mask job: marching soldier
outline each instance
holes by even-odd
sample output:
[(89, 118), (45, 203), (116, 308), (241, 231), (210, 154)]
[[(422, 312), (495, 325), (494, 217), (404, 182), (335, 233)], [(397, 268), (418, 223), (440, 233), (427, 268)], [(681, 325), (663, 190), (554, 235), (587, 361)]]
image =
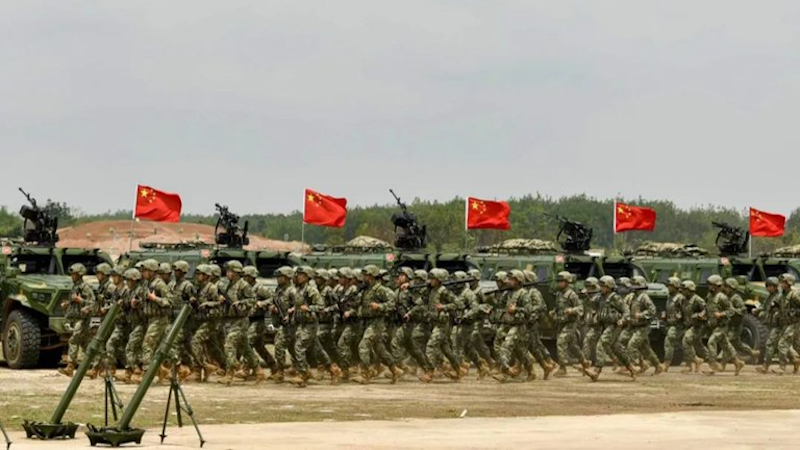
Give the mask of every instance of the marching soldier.
[(644, 361), (638, 373), (643, 373), (647, 371), (649, 367), (648, 362), (656, 368), (654, 375), (660, 374), (664, 372), (664, 367), (658, 359), (650, 344), (650, 324), (656, 315), (656, 308), (646, 291), (647, 287), (647, 283), (645, 278), (641, 276), (634, 276), (632, 279), (632, 286), (636, 293), (634, 299), (631, 303), (628, 321), (631, 334), (627, 349), (629, 354), (629, 358), (634, 361), (641, 356)]
[(539, 282), (538, 277), (534, 271), (525, 271), (526, 281), (529, 285), (528, 290), (530, 302), (530, 312), (528, 324), (528, 332), (529, 338), (528, 349), (533, 357), (543, 370), (544, 374), (544, 379), (548, 380), (551, 374), (557, 369), (557, 365), (552, 359), (551, 354), (541, 340), (541, 335), (539, 329), (541, 321), (547, 313), (547, 305), (539, 289), (535, 285)]
[(493, 377), (502, 383), (512, 376), (510, 372), (512, 358), (523, 364), (528, 374), (528, 381), (535, 379), (532, 361), (527, 352), (528, 344), (526, 331), (527, 315), (529, 308), (528, 292), (522, 286), (525, 280), (524, 272), (515, 269), (509, 272), (508, 282), (509, 292), (505, 297), (506, 301), (505, 305), (497, 305), (501, 307), (500, 327), (504, 328), (504, 339), (500, 347), (498, 358), (500, 364), (501, 372)]
[(101, 314), (105, 314), (113, 302), (117, 302), (122, 308), (116, 319), (114, 329), (105, 345), (106, 353), (106, 367), (112, 375), (116, 373), (117, 364), (125, 361), (125, 349), (130, 331), (128, 315), (124, 304), (124, 300), (128, 295), (130, 289), (127, 280), (124, 276), (125, 271), (123, 267), (118, 266), (113, 269), (112, 276), (112, 281), (115, 285), (114, 295), (112, 301), (102, 308), (106, 311)]
[(584, 288), (581, 295), (584, 314), (582, 319), (583, 331), (583, 340), (582, 351), (585, 357), (591, 361), (595, 361), (595, 350), (600, 336), (603, 331), (603, 327), (597, 322), (597, 308), (600, 295), (599, 292), (598, 279), (595, 277), (588, 277), (584, 282)]
[(147, 319), (144, 315), (143, 309), (147, 287), (146, 283), (142, 281), (141, 271), (137, 269), (128, 269), (124, 275), (128, 289), (122, 300), (123, 310), (129, 326), (130, 332), (125, 349), (126, 372), (115, 379), (127, 384), (133, 382), (133, 377), (139, 377), (142, 373), (141, 365), (142, 353), (142, 344), (147, 326)]
[[(430, 271), (429, 283), (430, 289), (428, 300), (428, 306), (433, 318), (433, 329), (427, 344), (426, 357), (429, 362), (434, 365), (441, 361), (443, 356), (448, 360), (453, 372), (445, 372), (445, 375), (454, 380), (460, 380), (465, 374), (457, 355), (453, 350), (451, 340), (451, 329), (456, 312), (463, 309), (460, 299), (443, 285), (449, 276), (447, 270), (438, 268)], [(429, 371), (421, 379), (429, 382), (433, 377), (433, 372)]]
[(351, 368), (357, 367), (357, 361), (353, 358), (358, 355), (357, 346), (360, 341), (362, 332), (361, 324), (359, 320), (358, 309), (361, 302), (361, 295), (362, 289), (358, 284), (354, 271), (349, 268), (345, 267), (339, 269), (339, 273), (343, 290), (340, 303), (341, 319), (341, 333), (337, 342), (337, 353), (339, 354), (341, 367), (344, 379), (348, 379), (356, 373), (356, 369), (351, 370)]
[(690, 280), (684, 280), (681, 285), (684, 297), (686, 298), (685, 305), (687, 324), (687, 328), (682, 341), (682, 346), (684, 361), (687, 367), (680, 372), (687, 373), (698, 372), (702, 363), (707, 356), (707, 350), (702, 341), (705, 329), (706, 319), (706, 307), (705, 300), (696, 293), (696, 284)]
[(263, 370), (258, 363), (256, 356), (249, 344), (248, 337), (248, 331), (250, 323), (248, 317), (255, 302), (252, 287), (242, 278), (243, 266), (239, 261), (234, 260), (227, 263), (227, 278), (229, 282), (222, 292), (221, 297), (227, 306), (227, 315), (228, 328), (225, 340), (226, 374), (218, 383), (229, 385), (232, 383), (236, 368), (239, 364), (240, 356), (243, 360), (245, 372), (254, 372), (258, 384), (266, 378)]
[(336, 346), (334, 325), (339, 306), (338, 300), (330, 283), (331, 276), (329, 271), (324, 269), (317, 269), (315, 272), (315, 283), (325, 306), (317, 313), (319, 323), (315, 347), (320, 346), (315, 351), (318, 366), (318, 378), (321, 378), (328, 370), (324, 365), (325, 358), (322, 353), (326, 354), (329, 361), (338, 365), (339, 358)]
[(210, 342), (214, 337), (220, 324), (220, 320), (224, 314), (223, 306), (219, 301), (219, 295), (216, 283), (212, 282), (213, 271), (210, 265), (201, 264), (196, 267), (195, 276), (198, 284), (196, 301), (197, 307), (194, 316), (197, 327), (191, 339), (191, 349), (195, 366), (193, 370), (195, 380), (204, 382), (208, 380), (211, 374), (217, 373), (218, 367), (209, 358), (207, 349), (210, 348)]
[(713, 275), (708, 278), (709, 290), (706, 303), (708, 325), (711, 330), (711, 335), (708, 341), (708, 364), (711, 368), (703, 373), (714, 375), (716, 371), (720, 371), (721, 367), (718, 362), (720, 349), (724, 358), (734, 360), (735, 372), (737, 376), (745, 364), (736, 355), (735, 351), (728, 338), (728, 326), (734, 313), (733, 307), (728, 297), (722, 292), (723, 280), (719, 275)]
[(358, 315), (364, 322), (364, 332), (358, 347), (362, 368), (360, 375), (353, 379), (359, 383), (366, 384), (380, 372), (379, 368), (381, 362), (387, 364), (393, 376), (392, 381), (394, 383), (399, 380), (402, 375), (402, 371), (396, 367), (394, 359), (386, 348), (385, 339), (386, 321), (389, 315), (395, 311), (395, 294), (388, 288), (379, 282), (380, 270), (376, 265), (366, 265), (362, 272), (366, 288), (361, 295), (361, 300), (358, 311)]
[(287, 366), (286, 353), (290, 352), (294, 360), (294, 330), (288, 310), (293, 305), (296, 292), (292, 282), (294, 271), (290, 266), (282, 266), (276, 270), (274, 274), (277, 282), (276, 290), (270, 302), (271, 319), (276, 332), (274, 340), (276, 370), (269, 379), (279, 382), (283, 382)]
[[(180, 331), (170, 351), (171, 364), (178, 364), (178, 373), (180, 380), (185, 380), (192, 374), (191, 367), (195, 367), (198, 365), (192, 360), (191, 343), (191, 337), (197, 326), (193, 316), (191, 314)], [(188, 302), (192, 304), (193, 308), (196, 308), (196, 290), (192, 282), (186, 279), (186, 275), (189, 271), (189, 263), (185, 261), (180, 260), (173, 263), (173, 275), (172, 280), (167, 283), (171, 294), (171, 302), (173, 306), (173, 313), (172, 317), (176, 317), (183, 304)]]
[[(159, 273), (160, 267), (158, 261), (149, 258), (142, 263), (142, 275), (143, 281), (146, 285), (146, 291), (143, 299), (142, 312), (147, 321), (146, 329), (142, 346), (141, 360), (142, 372), (146, 372), (157, 348), (165, 334), (169, 326), (172, 313), (171, 294), (167, 284)], [(169, 374), (168, 370), (162, 366), (158, 372), (159, 381), (165, 379)], [(141, 380), (140, 376), (135, 376), (133, 381), (138, 384)]]
[(782, 322), (785, 324), (778, 343), (779, 369), (773, 369), (773, 373), (784, 374), (787, 362), (792, 362), (794, 365), (794, 371), (796, 374), (800, 366), (800, 358), (794, 346), (800, 324), (800, 296), (797, 291), (793, 289), (796, 280), (793, 274), (786, 273), (779, 277), (782, 293), (782, 306), (783, 318)]
[(584, 356), (578, 344), (578, 336), (577, 329), (578, 323), (583, 314), (583, 310), (579, 297), (571, 287), (572, 279), (572, 274), (563, 270), (556, 275), (557, 287), (556, 307), (554, 311), (556, 322), (559, 327), (557, 342), (559, 369), (555, 374), (556, 378), (566, 376), (567, 372), (566, 368), (570, 361), (570, 356), (576, 356), (584, 370), (592, 365)]
[[(114, 271), (110, 264), (106, 263), (100, 263), (95, 268), (95, 273), (99, 284), (96, 291), (95, 296), (96, 303), (95, 308), (101, 318), (105, 317), (106, 313), (115, 299), (117, 286), (114, 282), (112, 275)], [(106, 358), (101, 357), (97, 359), (92, 368), (86, 375), (91, 379), (95, 379), (100, 373), (102, 367), (106, 362)]]
[(266, 315), (267, 309), (273, 296), (273, 292), (268, 287), (265, 283), (259, 283), (257, 279), (259, 275), (258, 269), (254, 266), (245, 266), (243, 269), (244, 279), (251, 285), (256, 301), (249, 317), (250, 324), (248, 331), (248, 338), (249, 344), (265, 363), (273, 374), (277, 370), (275, 359), (266, 347), (267, 343), (266, 331), (267, 333)]
[(72, 333), (69, 340), (68, 361), (66, 368), (59, 369), (59, 373), (70, 377), (74, 375), (75, 370), (79, 362), (78, 357), (81, 351), (85, 352), (91, 338), (90, 329), (90, 321), (96, 307), (94, 290), (82, 279), (86, 274), (86, 269), (83, 264), (77, 263), (69, 267), (69, 273), (73, 283), (68, 300), (60, 305), (64, 311)]
[(635, 380), (636, 371), (633, 367), (626, 351), (619, 339), (621, 333), (625, 325), (629, 312), (621, 296), (615, 292), (617, 284), (612, 276), (603, 276), (599, 280), (600, 297), (597, 304), (596, 317), (597, 323), (603, 327), (596, 350), (597, 355), (595, 368), (587, 370), (587, 374), (592, 381), (597, 381), (604, 367), (611, 365), (614, 358), (621, 365), (626, 368), (630, 377)]
[(681, 280), (676, 277), (670, 277), (667, 281), (667, 286), (669, 293), (669, 297), (666, 304), (666, 311), (662, 312), (662, 319), (666, 322), (668, 327), (664, 345), (664, 371), (668, 371), (673, 361), (675, 351), (681, 344), (685, 331), (685, 327), (686, 321), (684, 317), (686, 299), (680, 291), (681, 285)]
[(732, 345), (738, 354), (743, 354), (749, 357), (756, 359), (760, 356), (760, 351), (752, 348), (740, 340), (743, 328), (744, 317), (747, 312), (747, 308), (743, 299), (739, 292), (739, 282), (734, 278), (727, 278), (723, 287), (724, 293), (728, 296), (731, 302), (734, 313), (731, 319), (729, 327), (729, 339)]
[(780, 283), (778, 277), (768, 277), (765, 283), (765, 286), (769, 296), (761, 303), (762, 306), (757, 309), (756, 313), (759, 318), (766, 323), (769, 328), (769, 333), (765, 348), (764, 366), (757, 366), (756, 369), (759, 373), (765, 374), (769, 373), (769, 367), (773, 360), (778, 354), (778, 343), (784, 328), (782, 306), (782, 298), (779, 285)]

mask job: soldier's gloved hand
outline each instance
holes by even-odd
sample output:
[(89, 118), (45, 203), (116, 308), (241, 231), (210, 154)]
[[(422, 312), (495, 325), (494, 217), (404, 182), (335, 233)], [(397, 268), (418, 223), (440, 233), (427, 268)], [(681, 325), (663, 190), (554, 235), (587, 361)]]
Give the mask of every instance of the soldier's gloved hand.
[(79, 303), (82, 301), (82, 297), (80, 295), (76, 294), (74, 294), (72, 298), (74, 303)]
[(300, 310), (303, 312), (309, 312), (310, 310), (308, 306), (308, 305), (303, 304), (305, 305), (301, 305)]
[(147, 298), (151, 301), (155, 301), (157, 297), (156, 296), (154, 292), (149, 292), (147, 296)]
[(380, 306), (380, 304), (375, 302), (373, 302), (369, 304), (371, 310), (375, 311), (379, 310)]
[(444, 308), (443, 304), (437, 303), (435, 306), (436, 311), (439, 312), (443, 310)]
[(276, 306), (272, 305), (270, 309), (270, 310), (273, 314), (277, 314), (278, 312), (278, 310)]
[(399, 288), (404, 291), (408, 289), (410, 285), (407, 281), (406, 283), (401, 284)]

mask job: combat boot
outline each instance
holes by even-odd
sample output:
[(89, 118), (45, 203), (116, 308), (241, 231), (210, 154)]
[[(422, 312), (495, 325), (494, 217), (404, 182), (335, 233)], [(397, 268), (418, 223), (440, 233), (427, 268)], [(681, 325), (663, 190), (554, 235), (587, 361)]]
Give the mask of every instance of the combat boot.
[(266, 374), (263, 368), (259, 366), (255, 369), (255, 383), (256, 385), (260, 384), (266, 380)]
[(755, 362), (759, 362), (758, 361), (761, 355), (761, 351), (756, 349), (753, 349), (751, 353), (751, 356)]
[(307, 381), (311, 375), (306, 372), (300, 372), (294, 377), (287, 380), (287, 382), (301, 388), (303, 387), (307, 387)]
[(672, 363), (665, 360), (661, 365), (662, 367), (663, 365), (663, 372), (667, 374)]
[(434, 371), (432, 370), (428, 370), (430, 371), (425, 371), (420, 377), (419, 375), (419, 380), (423, 382), (428, 383), (432, 382), (434, 378)]
[(392, 375), (391, 384), (395, 384), (402, 378), (403, 372), (402, 370), (395, 366), (390, 366), (389, 369)]
[(232, 384), (234, 377), (234, 371), (233, 369), (229, 369), (228, 371), (227, 369), (225, 376), (221, 379), (217, 381), (219, 384), (223, 384), (229, 386)]
[(180, 365), (178, 369), (178, 373), (179, 381), (183, 382), (184, 381), (188, 379), (192, 374), (192, 371), (190, 367), (184, 365)]
[(778, 369), (774, 369), (773, 367), (772, 371), (773, 373), (779, 375), (784, 375), (786, 372), (786, 365), (782, 363), (783, 364), (780, 364)]
[(563, 365), (559, 365), (558, 370), (552, 375), (556, 378), (562, 378), (567, 376), (567, 370), (565, 366)]
[(713, 362), (708, 364), (709, 365), (709, 369), (701, 371), (706, 375), (710, 376), (715, 375), (717, 371), (722, 368), (720, 366), (718, 362)]
[(115, 380), (126, 384), (130, 384), (131, 382), (131, 378), (133, 375), (133, 370), (129, 368), (127, 368), (123, 374), (115, 376)]
[(704, 360), (698, 357), (695, 357), (694, 360), (694, 372), (696, 373), (700, 372), (702, 366), (704, 362)]
[(526, 367), (526, 370), (528, 374), (525, 381), (528, 382), (535, 381), (537, 378), (537, 376), (534, 369), (532, 364)]
[(741, 370), (745, 367), (745, 362), (738, 358), (735, 358), (733, 362), (734, 364), (735, 370), (734, 375), (737, 376), (740, 374)]
[(687, 365), (679, 372), (682, 374), (689, 374), (693, 372), (694, 370), (694, 366), (693, 368), (694, 363), (687, 363)]
[(95, 366), (90, 370), (86, 373), (86, 377), (93, 380), (97, 378), (100, 372), (99, 366)]
[(505, 383), (508, 379), (512, 377), (512, 375), (511, 370), (504, 368), (502, 368), (500, 372), (492, 376), (494, 379), (501, 383)]
[(798, 371), (800, 371), (800, 358), (796, 358), (793, 362), (793, 374), (798, 374)]
[(188, 381), (193, 382), (201, 382), (205, 381), (203, 378), (203, 373), (202, 368), (196, 367), (190, 371), (190, 375), (187, 379)]
[(629, 377), (634, 381), (636, 381), (636, 371), (634, 367), (630, 363), (629, 365), (625, 367), (627, 368)]
[(584, 370), (585, 375), (589, 377), (590, 378), (592, 382), (597, 382), (599, 377), (599, 368), (597, 372), (592, 368), (591, 367)]
[(483, 380), (490, 372), (490, 370), (486, 362), (482, 361), (479, 366), (478, 369), (478, 376), (477, 380)]
[(334, 385), (339, 384), (340, 379), (342, 375), (342, 371), (336, 363), (332, 363), (329, 367), (329, 369), (328, 369), (331, 379), (331, 384)]
[(157, 373), (158, 383), (161, 383), (162, 381), (171, 379), (172, 374), (171, 371), (166, 365), (163, 364), (158, 368)]
[(65, 368), (59, 368), (58, 371), (59, 373), (68, 377), (72, 377), (74, 374), (75, 370), (75, 366), (73, 363), (69, 363)]
[(767, 364), (765, 364), (761, 366), (757, 366), (755, 369), (758, 373), (765, 374), (769, 373), (769, 365)]
[(655, 367), (655, 371), (652, 376), (656, 376), (667, 371), (665, 364), (659, 364)]
[(325, 376), (327, 371), (328, 371), (324, 365), (319, 365), (316, 370), (316, 377), (315, 377), (317, 381), (321, 381), (323, 380)]
[(284, 381), (284, 371), (281, 369), (277, 369), (272, 373), (268, 379), (276, 382), (280, 383)]
[(557, 368), (557, 365), (551, 360), (547, 360), (549, 361), (546, 361), (542, 364), (541, 365), (543, 369), (544, 373), (543, 379), (548, 381), (550, 377)]
[(651, 366), (650, 365), (647, 361), (642, 361), (641, 364), (638, 374), (643, 374), (648, 370), (649, 370)]

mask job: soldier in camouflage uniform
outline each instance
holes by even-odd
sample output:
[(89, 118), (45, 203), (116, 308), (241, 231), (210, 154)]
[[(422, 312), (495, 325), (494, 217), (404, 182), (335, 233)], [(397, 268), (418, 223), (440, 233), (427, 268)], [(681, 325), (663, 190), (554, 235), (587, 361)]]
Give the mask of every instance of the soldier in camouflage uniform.
[(722, 292), (723, 280), (719, 275), (713, 275), (708, 278), (709, 292), (706, 301), (706, 314), (708, 326), (711, 330), (711, 335), (708, 341), (708, 363), (710, 369), (703, 372), (710, 376), (722, 369), (718, 362), (719, 350), (723, 353), (723, 358), (729, 358), (735, 362), (735, 374), (738, 375), (744, 364), (736, 355), (735, 351), (728, 338), (728, 326), (731, 318), (734, 314), (733, 307), (728, 297)]
[(338, 297), (334, 294), (334, 290), (329, 283), (331, 276), (329, 271), (324, 269), (317, 269), (314, 273), (315, 283), (324, 304), (323, 308), (316, 314), (319, 322), (314, 353), (317, 366), (318, 380), (330, 369), (324, 366), (326, 358), (329, 361), (328, 366), (332, 363), (336, 363), (338, 368), (339, 356), (336, 347), (334, 324), (334, 319), (337, 315), (338, 311)]
[(131, 383), (134, 376), (138, 377), (142, 375), (141, 363), (142, 357), (142, 345), (147, 327), (147, 319), (144, 314), (144, 304), (147, 292), (147, 283), (143, 281), (140, 269), (131, 269), (136, 272), (126, 271), (125, 276), (128, 287), (127, 295), (122, 300), (123, 307), (130, 331), (125, 349), (126, 372), (115, 379), (125, 383)]
[[(190, 280), (186, 279), (186, 275), (189, 271), (189, 264), (185, 261), (180, 260), (173, 263), (173, 279), (167, 284), (171, 294), (171, 302), (173, 306), (173, 317), (177, 317), (179, 311), (184, 303), (192, 303), (193, 311), (180, 331), (170, 350), (170, 356), (171, 364), (178, 364), (178, 375), (181, 380), (185, 380), (192, 375), (191, 367), (197, 367), (196, 362), (192, 360), (191, 337), (197, 327), (193, 312), (196, 308), (196, 288)], [(199, 374), (195, 374), (196, 379)]]
[(598, 324), (603, 327), (596, 349), (596, 366), (592, 369), (588, 369), (586, 373), (592, 381), (597, 381), (604, 367), (612, 364), (614, 360), (627, 369), (629, 376), (635, 380), (636, 371), (632, 365), (627, 353), (619, 339), (620, 334), (625, 325), (629, 312), (621, 296), (615, 292), (617, 284), (612, 276), (603, 276), (598, 281), (600, 292), (600, 297), (596, 306), (596, 319)]
[(340, 305), (342, 314), (340, 323), (341, 329), (341, 333), (337, 343), (337, 351), (339, 355), (341, 367), (343, 371), (343, 378), (348, 379), (351, 375), (351, 368), (357, 367), (359, 360), (357, 360), (357, 346), (360, 341), (362, 333), (361, 321), (359, 321), (358, 310), (361, 300), (361, 288), (358, 284), (355, 274), (353, 270), (345, 267), (339, 269), (339, 274), (341, 278), (343, 289)]
[[(734, 312), (729, 325), (729, 339), (732, 345), (738, 354), (742, 354), (756, 359), (760, 356), (760, 351), (754, 349), (742, 342), (741, 337), (743, 329), (744, 316), (747, 314), (747, 308), (743, 299), (739, 292), (739, 282), (734, 278), (727, 278), (723, 287), (723, 291), (730, 299)], [(731, 361), (725, 360), (726, 363)]]
[(72, 331), (69, 341), (68, 364), (66, 368), (59, 369), (59, 373), (72, 377), (79, 362), (78, 358), (81, 351), (85, 352), (91, 338), (90, 321), (96, 307), (94, 290), (82, 279), (86, 274), (86, 267), (82, 264), (78, 263), (70, 266), (69, 272), (73, 285), (67, 301), (61, 304), (61, 308), (65, 311), (65, 316)]
[(584, 311), (582, 321), (583, 336), (582, 351), (585, 357), (591, 361), (595, 361), (595, 351), (599, 338), (603, 331), (603, 326), (597, 322), (597, 309), (600, 295), (599, 292), (598, 279), (595, 277), (588, 277), (584, 282), (584, 288), (581, 293), (582, 306)]
[(793, 362), (796, 374), (800, 365), (800, 358), (794, 346), (795, 339), (800, 331), (800, 295), (793, 287), (796, 281), (794, 275), (786, 273), (779, 277), (782, 293), (782, 305), (781, 310), (783, 314), (782, 322), (784, 325), (778, 344), (779, 368), (771, 370), (775, 373), (780, 374), (785, 374), (787, 362)]
[(782, 297), (779, 285), (780, 283), (778, 277), (768, 277), (765, 283), (765, 286), (769, 296), (764, 300), (756, 311), (756, 315), (769, 327), (769, 333), (765, 348), (765, 354), (763, 366), (757, 366), (756, 369), (759, 373), (765, 374), (769, 373), (769, 368), (773, 360), (778, 354), (778, 343), (784, 328), (782, 321), (784, 315), (781, 310), (782, 304)]
[(685, 333), (686, 327), (685, 311), (686, 307), (686, 299), (680, 291), (681, 287), (681, 280), (676, 277), (670, 277), (666, 284), (669, 292), (669, 296), (666, 305), (666, 311), (662, 312), (662, 319), (666, 322), (668, 327), (664, 345), (664, 370), (668, 371), (673, 362), (675, 350), (680, 347)]
[(248, 338), (249, 344), (270, 369), (273, 374), (276, 370), (276, 362), (274, 358), (267, 348), (267, 329), (266, 316), (267, 310), (273, 296), (273, 292), (269, 288), (266, 283), (258, 282), (259, 272), (255, 266), (245, 266), (243, 269), (244, 278), (247, 283), (251, 285), (255, 298), (255, 303), (249, 317), (250, 324), (248, 331)]
[(628, 343), (627, 351), (631, 360), (634, 361), (640, 357), (644, 359), (639, 374), (646, 372), (651, 365), (655, 367), (655, 371), (654, 375), (658, 375), (664, 372), (664, 368), (651, 346), (649, 337), (650, 333), (650, 324), (656, 317), (657, 309), (646, 291), (647, 287), (647, 283), (645, 278), (641, 276), (634, 276), (632, 280), (632, 285), (636, 293), (634, 300), (631, 302), (630, 311), (628, 318), (628, 324), (631, 331), (631, 337)]
[(260, 366), (253, 350), (250, 346), (248, 340), (249, 318), (250, 312), (255, 303), (255, 299), (252, 288), (242, 277), (243, 269), (241, 262), (233, 260), (227, 263), (227, 278), (229, 282), (221, 294), (227, 303), (226, 316), (228, 323), (228, 328), (225, 340), (226, 372), (224, 377), (218, 383), (229, 385), (233, 382), (236, 367), (239, 366), (239, 361), (242, 357), (245, 373), (254, 372), (258, 383), (266, 379), (264, 372)]
[(501, 372), (493, 377), (503, 383), (511, 376), (511, 362), (515, 359), (523, 364), (528, 374), (528, 381), (535, 379), (532, 361), (527, 352), (529, 342), (526, 329), (530, 307), (530, 302), (527, 290), (521, 287), (525, 280), (524, 272), (515, 269), (509, 272), (508, 282), (509, 292), (504, 297), (506, 301), (504, 305), (497, 305), (501, 310), (499, 325), (503, 330), (504, 339), (500, 346), (498, 356)]
[[(145, 295), (142, 313), (147, 320), (147, 325), (142, 346), (142, 356), (141, 360), (142, 372), (147, 372), (148, 366), (153, 357), (155, 352), (166, 333), (169, 326), (173, 308), (171, 301), (171, 293), (167, 284), (158, 272), (163, 270), (155, 259), (148, 259), (142, 263), (142, 274), (143, 282), (147, 284), (147, 291)], [(159, 369), (158, 374), (159, 382), (169, 376), (169, 371), (163, 365)], [(142, 379), (138, 376), (134, 376), (133, 381), (138, 384)]]
[(490, 332), (494, 335), (494, 331), (491, 327), (490, 317), (493, 306), (489, 301), (493, 299), (485, 295), (480, 285), (481, 273), (479, 269), (469, 269), (468, 276), (474, 280), (468, 285), (476, 299), (476, 307), (471, 307), (468, 312), (468, 319), (472, 321), (473, 325), (471, 340), (473, 348), (475, 352), (481, 360), (481, 364), (478, 366), (479, 372), (478, 380), (485, 378), (494, 368), (495, 362), (492, 353), (484, 338), (484, 331)]
[[(453, 371), (444, 371), (445, 375), (454, 380), (459, 380), (465, 375), (465, 371), (461, 368), (461, 363), (453, 349), (450, 335), (456, 312), (464, 309), (460, 299), (451, 291), (441, 284), (449, 278), (447, 270), (438, 268), (430, 271), (429, 278), (430, 291), (427, 302), (430, 313), (433, 318), (433, 328), (426, 350), (426, 358), (432, 364), (436, 365), (444, 356), (449, 362)], [(420, 378), (423, 382), (430, 382), (433, 377), (433, 371), (429, 371)]]
[[(309, 281), (314, 274), (314, 269), (307, 266), (300, 266), (295, 271), (295, 283), (296, 293), (293, 303), (287, 312), (291, 315), (295, 331), (293, 363), (297, 373), (296, 377), (287, 381), (300, 387), (305, 387), (311, 376), (308, 361), (308, 356), (310, 352), (314, 351), (317, 344), (318, 319), (316, 315), (325, 308), (325, 303), (316, 287)], [(340, 374), (340, 370), (337, 365), (330, 362), (327, 353), (318, 351), (318, 357), (330, 373), (333, 384), (337, 382)]]
[(380, 367), (381, 362), (388, 365), (393, 377), (391, 382), (396, 383), (402, 375), (402, 371), (397, 367), (393, 357), (386, 347), (385, 343), (386, 321), (391, 313), (395, 313), (395, 297), (394, 292), (379, 281), (380, 269), (374, 265), (366, 265), (362, 272), (363, 277), (367, 287), (361, 295), (361, 300), (358, 311), (358, 315), (364, 322), (364, 332), (358, 347), (362, 368), (361, 373), (352, 379), (362, 384), (366, 384), (381, 372)]
[(705, 300), (696, 293), (696, 284), (691, 280), (684, 280), (681, 284), (682, 291), (685, 299), (684, 306), (687, 327), (682, 342), (682, 346), (684, 361), (686, 367), (680, 373), (687, 373), (698, 372), (702, 363), (707, 356), (707, 350), (702, 341), (705, 330), (706, 318), (706, 309)]
[[(408, 267), (401, 267), (398, 271), (395, 283), (397, 287), (395, 291), (396, 303), (396, 308), (401, 316), (401, 323), (397, 328), (391, 342), (391, 349), (394, 360), (398, 362), (403, 361), (408, 354), (417, 366), (423, 368), (428, 367), (422, 347), (416, 344), (412, 338), (413, 329), (421, 323), (416, 319), (412, 319), (410, 314), (415, 305), (424, 303), (419, 289), (410, 290), (409, 287), (414, 274), (412, 269)], [(400, 367), (405, 372), (408, 368)]]
[[(618, 293), (622, 298), (626, 308), (629, 310), (632, 302), (636, 294), (633, 289), (631, 279), (627, 277), (620, 277), (617, 281)], [(621, 332), (619, 339), (624, 348), (627, 348), (632, 332), (628, 326), (625, 326)]]
[[(122, 308), (116, 319), (113, 331), (105, 345), (106, 357), (105, 366), (114, 375), (119, 362), (124, 364), (125, 358), (125, 348), (127, 341), (127, 337), (130, 332), (129, 322), (125, 308), (124, 300), (128, 295), (130, 289), (128, 280), (124, 276), (126, 272), (122, 266), (118, 266), (113, 269), (112, 276), (112, 281), (115, 285), (114, 295), (112, 302), (117, 302)], [(107, 312), (111, 305), (109, 304), (100, 311), (104, 314)], [(136, 273), (138, 277), (132, 284), (142, 278), (137, 270)]]
[[(226, 370), (226, 358), (224, 348), (226, 333), (225, 328), (229, 320), (226, 316), (226, 307), (224, 297), (220, 296), (218, 300), (221, 304), (220, 313), (219, 317), (215, 319), (216, 328), (214, 328), (212, 337), (208, 342), (208, 346), (207, 350), (209, 358), (214, 364)], [(216, 264), (210, 264), (211, 277), (210, 282), (215, 285), (219, 294), (223, 292), (226, 287), (228, 282), (227, 278), (222, 278), (222, 270), (220, 266)], [(224, 376), (224, 371), (216, 370)]]
[(558, 290), (555, 303), (554, 317), (559, 328), (557, 339), (557, 344), (559, 368), (554, 376), (559, 377), (566, 376), (567, 372), (566, 368), (570, 361), (571, 356), (577, 357), (583, 369), (590, 367), (591, 363), (585, 358), (578, 344), (578, 336), (577, 329), (578, 323), (583, 314), (583, 310), (579, 297), (571, 287), (573, 278), (571, 273), (563, 271), (558, 273), (556, 278)]
[[(455, 285), (455, 292), (464, 308), (454, 312), (455, 320), (451, 337), (453, 349), (462, 363), (461, 368), (467, 372), (473, 363), (477, 369), (482, 363), (473, 345), (472, 339), (472, 335), (475, 329), (474, 314), (475, 309), (479, 308), (478, 299), (468, 283), (461, 285)], [(461, 281), (467, 280), (469, 277), (465, 271), (456, 271), (453, 275), (454, 280)]]
[[(113, 269), (109, 263), (100, 263), (95, 268), (95, 273), (99, 283), (95, 293), (95, 310), (102, 319), (106, 314), (111, 305), (115, 300), (117, 287), (112, 278)], [(87, 377), (94, 379), (99, 375), (106, 362), (106, 357), (98, 357), (91, 369), (87, 373)]]
[(529, 271), (524, 271), (526, 278), (526, 282), (529, 284), (528, 291), (530, 302), (530, 307), (528, 327), (529, 342), (528, 343), (528, 349), (533, 357), (543, 370), (545, 380), (549, 379), (550, 375), (558, 368), (553, 360), (550, 353), (541, 340), (541, 335), (539, 330), (540, 324), (547, 313), (547, 305), (540, 291), (535, 285), (539, 282), (538, 277), (535, 272)]
[(201, 264), (196, 267), (195, 278), (198, 284), (196, 299), (197, 308), (194, 312), (194, 317), (197, 327), (191, 339), (191, 350), (195, 366), (193, 370), (195, 377), (200, 374), (198, 381), (207, 382), (209, 377), (218, 370), (218, 366), (212, 363), (208, 355), (209, 343), (213, 338), (219, 326), (221, 317), (224, 313), (223, 306), (220, 302), (217, 284), (211, 281), (213, 274), (211, 267), (205, 264)]

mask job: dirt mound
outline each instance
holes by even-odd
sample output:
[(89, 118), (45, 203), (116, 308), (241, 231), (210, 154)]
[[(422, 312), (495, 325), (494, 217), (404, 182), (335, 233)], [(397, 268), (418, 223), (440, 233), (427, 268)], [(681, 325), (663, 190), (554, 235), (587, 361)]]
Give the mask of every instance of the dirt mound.
[[(115, 257), (127, 251), (131, 245), (131, 229), (133, 232), (132, 249), (139, 249), (139, 244), (143, 242), (172, 243), (184, 241), (200, 241), (214, 243), (214, 227), (208, 225), (188, 223), (166, 223), (139, 221), (134, 222), (132, 230), (131, 221), (100, 221), (59, 229), (59, 238), (58, 247), (79, 247), (98, 248), (107, 252)], [(282, 251), (304, 251), (305, 247), (300, 242), (292, 241), (288, 242), (268, 239), (250, 234), (250, 244), (246, 249), (259, 249)]]

